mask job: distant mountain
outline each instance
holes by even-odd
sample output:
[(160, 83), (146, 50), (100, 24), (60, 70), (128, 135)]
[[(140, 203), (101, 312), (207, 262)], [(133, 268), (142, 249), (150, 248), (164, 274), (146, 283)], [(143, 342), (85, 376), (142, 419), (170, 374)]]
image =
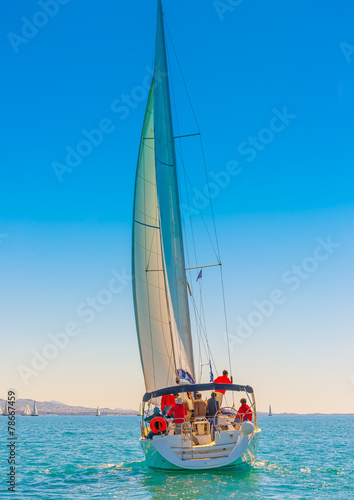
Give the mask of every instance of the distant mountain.
[[(80, 406), (71, 406), (57, 401), (41, 402), (37, 401), (37, 405), (38, 413), (44, 415), (95, 415), (97, 407), (93, 408)], [(115, 415), (119, 416), (128, 415), (138, 415), (138, 411), (130, 409), (126, 409), (118, 408), (114, 409), (106, 408), (100, 408), (101, 416), (108, 415)], [(34, 400), (28, 399), (18, 399), (16, 402), (16, 414), (19, 415), (23, 413), (28, 403), (32, 411)], [(4, 399), (0, 399), (0, 405), (1, 409), (4, 409), (5, 401)]]

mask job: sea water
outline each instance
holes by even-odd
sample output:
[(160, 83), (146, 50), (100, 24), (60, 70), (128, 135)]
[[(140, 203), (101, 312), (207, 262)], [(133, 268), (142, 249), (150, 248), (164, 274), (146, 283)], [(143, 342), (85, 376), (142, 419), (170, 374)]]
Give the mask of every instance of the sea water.
[(259, 422), (262, 432), (256, 465), (248, 470), (224, 470), (193, 472), (168, 472), (152, 470), (146, 466), (138, 440), (140, 433), (140, 421), (138, 417), (50, 416), (27, 417), (17, 416), (16, 465), (16, 493), (7, 492), (9, 465), (7, 417), (0, 417), (0, 498), (10, 498), (18, 500), (85, 499), (239, 499), (316, 499), (354, 499), (354, 417), (306, 416), (276, 416), (270, 417), (260, 417)]

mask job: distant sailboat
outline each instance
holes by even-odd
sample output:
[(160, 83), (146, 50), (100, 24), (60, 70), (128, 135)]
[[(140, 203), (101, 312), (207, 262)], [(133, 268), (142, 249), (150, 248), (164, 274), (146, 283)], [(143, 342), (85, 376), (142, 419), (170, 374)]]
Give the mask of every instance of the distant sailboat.
[(100, 416), (101, 415), (99, 407), (97, 406), (96, 416)]
[(34, 401), (33, 411), (32, 412), (31, 416), (38, 416), (37, 405), (36, 406), (36, 401)]
[(0, 409), (0, 415), (3, 415), (3, 412), (1, 408)]
[(269, 416), (272, 416), (271, 404), (270, 406), (269, 404)]
[(26, 407), (22, 415), (25, 416), (30, 416), (31, 414), (30, 408), (28, 402), (26, 406)]
[(5, 405), (4, 412), (1, 414), (4, 416), (8, 416), (9, 412), (8, 414), (8, 403), (9, 402), (5, 401)]

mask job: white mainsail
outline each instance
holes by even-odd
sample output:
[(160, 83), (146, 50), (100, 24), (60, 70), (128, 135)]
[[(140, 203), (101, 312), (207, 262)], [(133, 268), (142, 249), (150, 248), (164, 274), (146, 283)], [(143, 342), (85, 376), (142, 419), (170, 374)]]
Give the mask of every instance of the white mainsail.
[(164, 35), (162, 7), (159, 0), (157, 24), (155, 67), (154, 76), (149, 95), (140, 145), (135, 186), (134, 206), (132, 271), (133, 277), (133, 290), (136, 322), (140, 353), (146, 388), (148, 392), (175, 384), (176, 374), (182, 379), (193, 382), (195, 377), (184, 260), (180, 210), (169, 90)]
[(100, 410), (98, 406), (97, 405), (96, 416), (100, 416)]
[(169, 316), (164, 276), (160, 232), (160, 221), (157, 197), (155, 165), (154, 130), (154, 82), (152, 82), (143, 128), (139, 154), (135, 186), (133, 234), (133, 289), (137, 330), (146, 390), (151, 391), (166, 386), (173, 385), (176, 374), (176, 369), (169, 323)]
[(23, 413), (24, 416), (28, 416), (32, 414), (31, 413), (30, 408), (28, 402), (26, 406), (26, 407)]
[(33, 410), (31, 415), (34, 416), (38, 416), (37, 405), (36, 406), (36, 401), (34, 401), (34, 403)]
[(8, 403), (9, 402), (5, 401), (5, 406), (3, 414), (5, 416), (9, 415), (8, 414)]

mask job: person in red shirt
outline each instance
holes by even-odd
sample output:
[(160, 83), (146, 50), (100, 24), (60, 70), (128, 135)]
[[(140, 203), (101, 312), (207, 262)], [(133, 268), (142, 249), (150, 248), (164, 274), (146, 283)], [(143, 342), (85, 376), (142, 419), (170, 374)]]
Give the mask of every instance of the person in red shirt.
[[(214, 383), (232, 384), (232, 377), (229, 379), (227, 370), (224, 370), (222, 376), (217, 377), (214, 381)], [(224, 395), (226, 391), (224, 390), (219, 390), (215, 389), (216, 397), (216, 398), (219, 403), (219, 406), (221, 409), (222, 405), (223, 395)]]
[(245, 398), (242, 398), (240, 401), (241, 405), (236, 416), (236, 420), (238, 418), (241, 423), (245, 421), (246, 420), (252, 421), (252, 412), (251, 408), (247, 405), (247, 402)]
[(183, 399), (181, 397), (177, 397), (175, 402), (176, 404), (168, 411), (167, 416), (169, 417), (173, 417), (174, 419), (175, 426), (176, 430), (176, 434), (181, 434), (181, 425), (186, 421), (184, 417), (188, 414), (186, 407), (183, 403)]
[(162, 396), (161, 401), (161, 410), (163, 415), (166, 415), (171, 408), (175, 405), (175, 398), (176, 398), (180, 395), (178, 394), (168, 394), (170, 395), (166, 395)]

